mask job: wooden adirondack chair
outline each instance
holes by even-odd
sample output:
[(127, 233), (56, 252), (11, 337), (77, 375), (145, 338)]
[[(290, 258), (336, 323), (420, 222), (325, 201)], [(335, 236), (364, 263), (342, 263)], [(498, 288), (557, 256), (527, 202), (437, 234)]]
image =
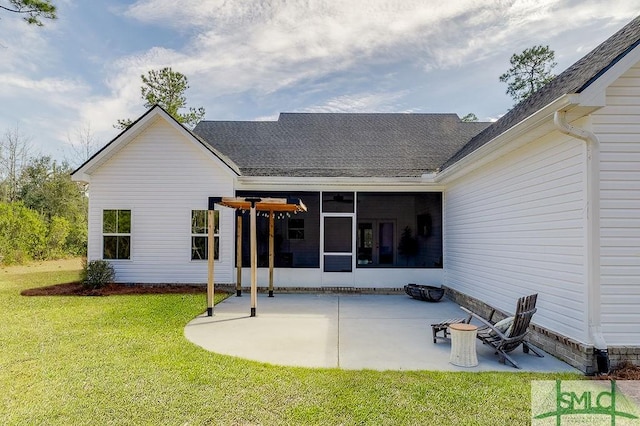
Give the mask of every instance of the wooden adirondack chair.
[(495, 311), (494, 309), (488, 319), (483, 318), (477, 314), (463, 307), (460, 308), (469, 314), (469, 316), (466, 322), (470, 322), (473, 317), (482, 323), (478, 329), (477, 338), (494, 348), (501, 362), (509, 361), (514, 367), (519, 368), (518, 364), (507, 354), (523, 344), (523, 351), (526, 353), (532, 352), (539, 357), (544, 357), (524, 340), (533, 315), (536, 311), (537, 294), (533, 294), (519, 299), (517, 303), (516, 313), (513, 317), (513, 322), (506, 329), (499, 324), (491, 321)]

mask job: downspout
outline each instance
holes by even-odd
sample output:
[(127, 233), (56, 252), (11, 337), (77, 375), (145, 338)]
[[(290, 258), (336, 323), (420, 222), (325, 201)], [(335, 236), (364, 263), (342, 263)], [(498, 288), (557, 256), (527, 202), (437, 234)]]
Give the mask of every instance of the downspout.
[(608, 373), (610, 366), (607, 345), (602, 332), (601, 323), (601, 286), (600, 261), (600, 143), (596, 135), (592, 132), (569, 124), (566, 119), (566, 109), (554, 112), (554, 125), (563, 133), (586, 142), (587, 156), (587, 228), (586, 236), (587, 286), (588, 332), (595, 349), (598, 373), (604, 374)]

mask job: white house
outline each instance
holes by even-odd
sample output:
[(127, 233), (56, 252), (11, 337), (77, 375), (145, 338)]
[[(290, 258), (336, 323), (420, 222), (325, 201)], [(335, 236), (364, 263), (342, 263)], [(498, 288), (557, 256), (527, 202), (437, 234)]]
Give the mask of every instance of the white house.
[[(91, 183), (88, 259), (110, 259), (120, 281), (138, 283), (204, 283), (207, 279), (206, 211), (209, 197), (245, 196), (301, 198), (309, 211), (275, 220), (275, 285), (279, 287), (311, 287), (397, 288), (409, 282), (447, 286), (450, 296), (464, 305), (489, 305), (510, 312), (517, 298), (537, 291), (539, 296), (531, 341), (589, 373), (597, 370), (596, 360), (631, 361), (637, 364), (640, 351), (640, 91), (640, 16), (494, 123), (466, 123), (453, 114), (281, 114), (276, 122), (203, 121), (189, 132), (160, 108), (155, 106), (73, 173), (73, 179)], [(236, 239), (236, 212), (217, 206), (215, 265), (217, 283), (235, 283)], [(259, 285), (266, 283), (267, 218), (258, 221)], [(242, 244), (244, 265), (248, 265), (248, 244)]]

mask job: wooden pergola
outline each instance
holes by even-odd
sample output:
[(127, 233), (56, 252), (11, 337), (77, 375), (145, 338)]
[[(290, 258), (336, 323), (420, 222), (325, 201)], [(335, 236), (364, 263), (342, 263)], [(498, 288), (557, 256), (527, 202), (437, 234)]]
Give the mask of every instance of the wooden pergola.
[[(269, 212), (269, 297), (273, 297), (274, 242), (274, 221), (276, 212), (296, 213), (301, 212), (306, 212), (307, 208), (301, 200), (297, 198), (234, 197), (233, 197), (209, 197), (208, 208), (208, 253), (207, 316), (213, 316), (214, 284), (214, 216), (215, 204), (236, 209), (238, 211), (250, 211), (250, 255), (251, 277), (251, 307), (250, 316), (256, 316), (257, 298), (257, 238), (256, 223), (258, 211)], [(237, 296), (241, 296), (242, 268), (242, 217), (238, 214), (237, 221), (237, 273), (236, 288)]]

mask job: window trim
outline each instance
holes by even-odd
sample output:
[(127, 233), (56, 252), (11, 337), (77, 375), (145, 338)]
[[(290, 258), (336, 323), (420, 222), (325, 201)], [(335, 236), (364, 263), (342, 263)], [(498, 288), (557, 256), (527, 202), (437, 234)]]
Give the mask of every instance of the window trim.
[[(208, 222), (208, 210), (204, 209), (190, 209), (189, 226), (190, 235), (189, 240), (189, 257), (192, 262), (208, 262), (208, 252), (207, 256), (201, 259), (197, 258), (193, 258), (193, 251), (194, 249), (193, 238), (198, 237), (205, 238), (207, 246), (208, 248)], [(201, 211), (205, 212), (205, 233), (193, 233), (193, 213), (197, 211)], [(218, 256), (214, 257), (214, 261), (219, 261), (221, 256), (220, 237), (221, 214), (219, 209), (214, 209), (214, 222), (216, 214), (218, 218), (218, 231), (214, 230), (214, 246), (217, 239), (218, 247)]]
[[(133, 257), (132, 233), (133, 225), (133, 209), (129, 208), (102, 208), (101, 223), (101, 232), (102, 236), (101, 241), (101, 260), (120, 262), (128, 262), (132, 261)], [(104, 215), (106, 211), (114, 211), (118, 212), (123, 211), (129, 211), (130, 218), (129, 221), (129, 233), (111, 232), (104, 232)], [(129, 258), (105, 258), (105, 249), (104, 238), (107, 237), (129, 237)], [(116, 222), (117, 225), (117, 219)]]

